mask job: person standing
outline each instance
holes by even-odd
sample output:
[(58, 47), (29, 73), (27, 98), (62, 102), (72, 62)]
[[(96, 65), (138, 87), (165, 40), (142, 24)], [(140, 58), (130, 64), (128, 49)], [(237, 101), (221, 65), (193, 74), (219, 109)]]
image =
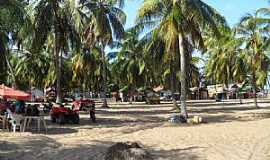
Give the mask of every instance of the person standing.
[(18, 100), (15, 105), (16, 106), (15, 109), (15, 113), (20, 114), (24, 113), (25, 109), (25, 102), (22, 100)]
[(121, 100), (121, 102), (124, 102), (124, 99), (123, 92), (121, 92), (120, 91), (119, 96)]

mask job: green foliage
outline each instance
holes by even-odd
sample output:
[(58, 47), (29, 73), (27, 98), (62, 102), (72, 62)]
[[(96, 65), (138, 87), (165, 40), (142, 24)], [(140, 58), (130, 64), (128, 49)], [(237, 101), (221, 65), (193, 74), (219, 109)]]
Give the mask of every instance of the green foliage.
[[(265, 28), (269, 23), (268, 19), (263, 18), (258, 16), (259, 12), (265, 13), (266, 11), (262, 9), (260, 9), (255, 15), (249, 14), (246, 16), (242, 17), (241, 21), (237, 27), (237, 31), (240, 36), (241, 36), (242, 40), (242, 44), (244, 47), (243, 54), (244, 52), (243, 58), (246, 63), (245, 63), (249, 72), (247, 73), (253, 76), (253, 78), (257, 85), (262, 87), (266, 84), (269, 66), (269, 58), (266, 54), (269, 48), (269, 38), (265, 32)], [(269, 9), (267, 13), (270, 13)]]
[[(143, 88), (152, 88), (158, 85), (162, 85), (173, 90), (179, 89), (180, 71), (186, 75), (187, 88), (199, 85), (200, 72), (196, 64), (201, 60), (192, 54), (195, 50), (206, 54), (207, 60), (205, 68), (207, 79), (213, 83), (221, 83), (242, 82), (255, 77), (257, 86), (263, 87), (267, 81), (269, 66), (269, 23), (270, 8), (259, 9), (255, 14), (247, 14), (233, 30), (228, 27), (224, 18), (213, 8), (200, 0), (144, 0), (138, 12), (135, 26), (125, 31), (124, 27), (126, 20), (126, 16), (122, 9), (124, 0), (94, 0), (90, 1), (84, 0), (77, 1), (73, 0), (64, 0), (60, 1), (50, 0), (29, 1), (19, 0), (6, 0), (0, 2), (0, 83), (17, 84), (25, 89), (31, 85), (41, 88), (45, 86), (55, 85), (57, 80), (57, 67), (61, 68), (61, 80), (62, 88), (78, 88), (96, 91), (100, 91), (103, 86), (101, 82), (107, 80), (106, 84), (113, 90), (120, 87), (124, 90)], [(186, 71), (180, 69), (180, 54), (183, 54), (186, 61)], [(106, 54), (104, 49), (109, 46), (117, 50), (112, 53)], [(183, 37), (183, 42), (179, 45), (179, 36)], [(182, 47), (184, 53), (179, 54)], [(57, 62), (62, 62), (58, 67)]]
[(231, 30), (225, 29), (221, 32), (221, 37), (218, 41), (210, 36), (208, 37), (206, 42), (208, 49), (207, 51), (208, 59), (206, 66), (206, 75), (209, 80), (213, 80), (212, 81), (213, 84), (218, 83), (223, 83), (227, 85), (230, 83), (235, 82), (241, 82), (245, 80), (247, 75), (247, 69), (245, 65), (243, 65), (244, 63), (243, 56), (242, 52), (244, 51), (240, 48), (242, 45), (241, 38), (236, 38), (235, 32)]
[(187, 81), (190, 87), (198, 85), (199, 73), (198, 68), (194, 65), (194, 61), (192, 61), (192, 53), (196, 48), (203, 51), (206, 49), (204, 42), (203, 35), (207, 33), (214, 38), (220, 35), (218, 28), (219, 26), (226, 27), (226, 23), (224, 18), (220, 16), (216, 10), (201, 1), (194, 0), (176, 1), (167, 1), (145, 0), (139, 10), (137, 20), (137, 24), (149, 29), (152, 30), (150, 33), (152, 37), (148, 47), (148, 53), (153, 53), (155, 57), (163, 60), (155, 62), (158, 63), (162, 62), (164, 64), (163, 69), (164, 77), (168, 76), (172, 76), (173, 72), (180, 72), (180, 65), (179, 42), (179, 34), (184, 35), (184, 46), (185, 56), (187, 60), (186, 65), (187, 71), (186, 69)]

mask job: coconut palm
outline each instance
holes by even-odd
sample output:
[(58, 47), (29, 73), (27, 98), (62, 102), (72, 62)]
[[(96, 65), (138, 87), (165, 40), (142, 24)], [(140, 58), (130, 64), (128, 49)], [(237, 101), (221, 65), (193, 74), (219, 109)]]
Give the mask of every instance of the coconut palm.
[(120, 9), (123, 5), (124, 0), (97, 0), (89, 1), (83, 0), (82, 2), (83, 8), (87, 11), (89, 19), (85, 33), (85, 42), (91, 49), (93, 46), (97, 46), (101, 48), (101, 56), (103, 65), (102, 70), (102, 87), (103, 107), (108, 107), (106, 99), (107, 84), (106, 81), (107, 77), (106, 70), (106, 62), (105, 47), (113, 44), (113, 39), (119, 39), (123, 38), (124, 34), (124, 30), (123, 26), (124, 26), (126, 20), (126, 16), (124, 12)]
[(101, 56), (100, 52), (101, 52), (99, 48), (93, 48), (92, 50), (86, 49), (82, 52), (74, 55), (74, 57), (72, 57), (72, 62), (73, 80), (77, 85), (78, 86), (82, 85), (84, 91), (87, 89), (97, 89), (98, 87), (99, 80), (101, 80), (101, 63), (102, 65), (100, 54)]
[(83, 26), (82, 21), (81, 12), (77, 2), (73, 0), (58, 1), (56, 0), (42, 0), (38, 1), (31, 1), (33, 8), (28, 10), (32, 13), (28, 13), (34, 16), (34, 33), (32, 37), (32, 47), (29, 49), (31, 54), (37, 54), (43, 51), (45, 46), (49, 52), (54, 54), (54, 66), (55, 70), (56, 82), (57, 102), (61, 102), (62, 98), (61, 97), (61, 68), (61, 64), (63, 60), (62, 55), (65, 54), (74, 49), (78, 49), (81, 41), (80, 37), (80, 33), (82, 33)]
[(247, 65), (251, 80), (253, 88), (254, 100), (254, 104), (256, 108), (258, 107), (256, 94), (257, 86), (263, 86), (266, 82), (268, 69), (269, 59), (266, 55), (266, 50), (268, 46), (269, 48), (269, 41), (267, 35), (262, 32), (263, 30), (264, 32), (264, 27), (261, 23), (261, 19), (259, 18), (257, 13), (253, 15), (249, 14), (243, 17), (242, 18), (238, 26), (237, 27), (238, 34), (241, 36), (242, 40), (242, 44), (244, 48), (244, 58), (246, 62)]
[(135, 30), (137, 29), (133, 28), (126, 31), (126, 32), (119, 52), (117, 52), (117, 56), (114, 62), (113, 61), (112, 69), (114, 73), (116, 73), (119, 78), (121, 88), (126, 87), (133, 89), (142, 87), (143, 84), (144, 86), (144, 77), (143, 75), (145, 67), (145, 60), (143, 52), (143, 50), (145, 46), (144, 41), (139, 41), (139, 33)]
[(221, 32), (222, 35), (218, 42), (210, 36), (207, 40), (206, 43), (208, 48), (207, 52), (208, 56), (208, 60), (206, 66), (206, 75), (208, 79), (212, 79), (216, 83), (223, 83), (228, 87), (229, 82), (241, 82), (245, 80), (246, 78), (246, 68), (244, 64), (242, 51), (240, 47), (241, 47), (241, 39), (237, 38), (236, 39), (235, 31), (229, 30), (231, 29), (226, 29)]
[(32, 54), (28, 52), (20, 52), (20, 54), (13, 57), (17, 59), (16, 62), (12, 62), (15, 66), (15, 70), (16, 78), (26, 82), (27, 82), (27, 85), (31, 85), (28, 87), (35, 86), (39, 88), (43, 88), (45, 85), (45, 80), (48, 74), (49, 69), (52, 61), (52, 59), (49, 55), (45, 53), (39, 54)]
[[(146, 61), (150, 69), (154, 74), (153, 75), (153, 79), (158, 80), (167, 88), (170, 88), (172, 93), (172, 100), (175, 108), (180, 110), (178, 105), (176, 101), (175, 92), (179, 89), (177, 81), (180, 77), (178, 72), (180, 71), (179, 64), (180, 63), (179, 58), (179, 54), (178, 54), (174, 52), (168, 52), (166, 49), (166, 45), (165, 43), (160, 36), (161, 35), (153, 35), (149, 37), (146, 49), (146, 54), (149, 60), (150, 61)], [(162, 75), (162, 79), (160, 80), (159, 79), (160, 75)], [(159, 85), (161, 84), (156, 83)]]
[(186, 80), (186, 57), (189, 53), (188, 44), (191, 44), (192, 48), (195, 47), (200, 49), (204, 48), (202, 35), (203, 31), (212, 31), (213, 34), (218, 35), (218, 25), (226, 23), (223, 17), (219, 15), (217, 11), (205, 3), (200, 0), (164, 0), (160, 1), (156, 0), (144, 0), (142, 5), (139, 10), (138, 17), (138, 23), (145, 24), (146, 27), (154, 26), (155, 30), (155, 34), (160, 34), (165, 42), (167, 51), (176, 53), (178, 51), (180, 56), (181, 80), (181, 113), (184, 117), (188, 118), (186, 107), (186, 87), (187, 89)]
[(23, 25), (23, 23), (27, 21), (27, 18), (26, 13), (24, 9), (25, 5), (23, 1), (11, 0), (7, 0), (5, 1), (1, 1), (0, 4), (0, 58), (5, 61), (1, 61), (0, 64), (1, 72), (0, 76), (6, 77), (7, 72), (5, 71), (9, 71), (8, 73), (11, 77), (13, 85), (16, 86), (16, 79), (14, 70), (14, 66), (11, 65), (10, 60), (10, 51), (11, 47), (17, 40), (16, 34), (18, 33)]
[[(166, 44), (162, 41), (161, 37), (155, 37), (155, 36), (150, 39), (148, 44), (147, 45), (147, 50), (145, 51), (148, 56), (149, 61), (146, 61), (148, 64), (150, 60), (150, 64), (146, 66), (148, 67), (146, 68), (152, 68), (151, 71), (152, 71), (157, 74), (153, 78), (158, 79), (162, 73), (162, 80), (157, 82), (161, 82), (166, 88), (170, 88), (172, 92), (172, 100), (175, 108), (179, 109), (179, 108), (176, 102), (175, 92), (179, 90), (181, 85), (176, 82), (180, 80), (180, 55), (174, 52), (167, 52), (166, 49)], [(186, 54), (186, 59), (188, 59), (186, 66), (187, 70), (186, 71), (187, 79), (186, 81), (187, 85), (187, 89), (191, 87), (198, 86), (199, 76), (199, 70), (197, 66), (195, 65), (201, 60), (197, 57), (193, 57), (191, 53), (193, 51), (189, 51), (190, 54)], [(155, 66), (153, 68), (151, 66)], [(178, 52), (178, 50), (175, 51)]]

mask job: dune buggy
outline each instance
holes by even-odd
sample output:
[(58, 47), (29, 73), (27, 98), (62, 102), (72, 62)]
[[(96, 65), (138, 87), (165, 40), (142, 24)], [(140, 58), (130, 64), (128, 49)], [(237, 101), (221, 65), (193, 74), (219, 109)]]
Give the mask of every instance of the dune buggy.
[(65, 106), (61, 104), (54, 104), (50, 112), (51, 121), (54, 123), (63, 124), (70, 122), (74, 123), (75, 124), (79, 124), (79, 110), (76, 109), (76, 108)]

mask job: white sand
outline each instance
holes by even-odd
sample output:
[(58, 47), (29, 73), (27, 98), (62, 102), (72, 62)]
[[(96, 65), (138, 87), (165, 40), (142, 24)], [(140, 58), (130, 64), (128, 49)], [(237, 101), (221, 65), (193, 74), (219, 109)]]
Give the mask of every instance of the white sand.
[(47, 135), (31, 133), (14, 133), (0, 132), (0, 159), (3, 160), (20, 160), (54, 160), (101, 160), (104, 153), (108, 147), (115, 142), (124, 141), (136, 141), (140, 143), (154, 155), (156, 160), (262, 160), (270, 160), (270, 102), (260, 103), (261, 109), (254, 109), (251, 102), (239, 106), (237, 101), (232, 101), (223, 103), (203, 102), (189, 103), (189, 108), (192, 112), (191, 116), (196, 115), (203, 116), (209, 123), (198, 125), (174, 125), (167, 122), (167, 118), (174, 113), (171, 104), (166, 104), (151, 106), (140, 104), (127, 105), (119, 104), (110, 105), (114, 108), (97, 111), (98, 124), (92, 124), (88, 119), (88, 115), (81, 115), (81, 125), (68, 125), (62, 126), (49, 124), (49, 131)]

